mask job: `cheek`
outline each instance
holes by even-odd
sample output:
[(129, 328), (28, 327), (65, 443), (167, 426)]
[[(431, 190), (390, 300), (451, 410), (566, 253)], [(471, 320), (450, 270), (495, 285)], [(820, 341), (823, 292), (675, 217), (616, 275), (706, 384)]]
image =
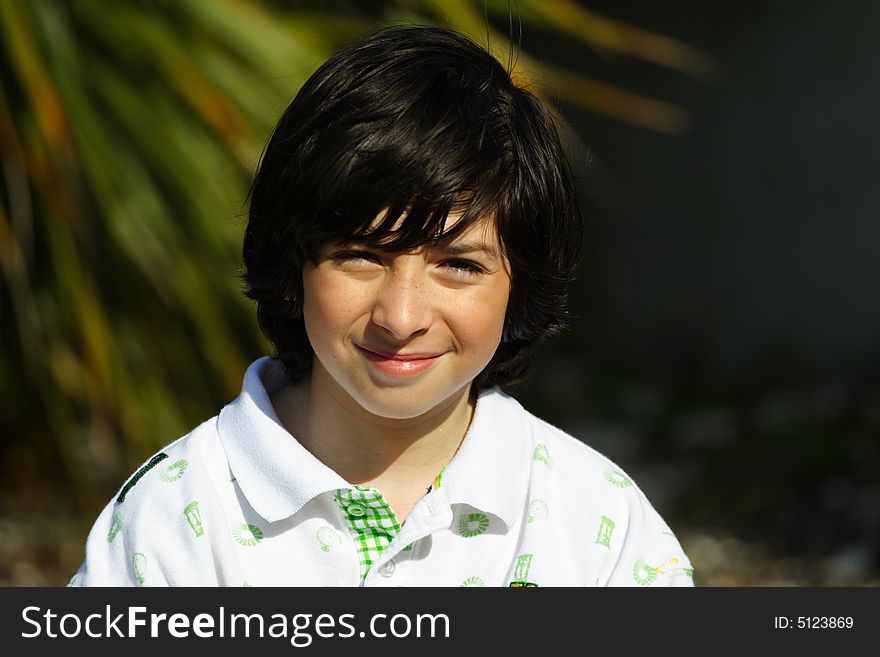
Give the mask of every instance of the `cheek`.
[(303, 317), (309, 340), (316, 352), (320, 352), (323, 345), (329, 345), (338, 334), (348, 328), (354, 320), (357, 312), (355, 301), (356, 297), (349, 288), (330, 276), (324, 275), (318, 270), (303, 272)]
[(461, 308), (455, 315), (455, 331), (460, 342), (471, 350), (475, 357), (488, 361), (494, 353), (501, 341), (508, 298), (507, 288), (497, 289), (478, 296), (469, 303), (466, 308)]

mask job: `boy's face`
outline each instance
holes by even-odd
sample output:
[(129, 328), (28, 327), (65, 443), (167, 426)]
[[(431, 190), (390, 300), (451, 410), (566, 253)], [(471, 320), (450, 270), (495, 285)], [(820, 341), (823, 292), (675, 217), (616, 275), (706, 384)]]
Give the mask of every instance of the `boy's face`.
[(470, 384), (489, 362), (500, 342), (511, 283), (509, 264), (501, 252), (493, 217), (475, 223), (450, 242), (391, 253), (354, 244), (326, 244), (319, 250), (317, 264), (306, 261), (303, 271), (303, 308), (306, 331), (315, 353), (312, 385), (323, 385), (341, 403), (354, 402), (371, 414), (387, 418), (416, 418), (468, 392)]

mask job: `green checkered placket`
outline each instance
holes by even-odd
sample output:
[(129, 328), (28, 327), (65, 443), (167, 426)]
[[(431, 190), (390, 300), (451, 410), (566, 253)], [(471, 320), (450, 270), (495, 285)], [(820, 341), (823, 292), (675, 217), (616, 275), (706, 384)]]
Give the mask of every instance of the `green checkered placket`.
[(391, 507), (377, 489), (355, 485), (352, 489), (337, 489), (336, 499), (346, 518), (349, 529), (356, 542), (361, 564), (361, 580), (363, 581), (372, 566), (400, 530), (400, 525)]

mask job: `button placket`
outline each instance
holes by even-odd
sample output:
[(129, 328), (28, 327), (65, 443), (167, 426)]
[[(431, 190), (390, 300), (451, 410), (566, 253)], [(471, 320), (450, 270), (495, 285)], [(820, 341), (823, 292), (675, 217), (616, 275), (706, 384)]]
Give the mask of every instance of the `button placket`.
[(395, 556), (405, 550), (407, 546), (413, 546), (407, 558), (412, 558), (420, 540), (438, 530), (450, 527), (453, 519), (453, 514), (450, 506), (447, 501), (445, 489), (441, 488), (430, 493), (428, 497), (418, 503), (402, 528), (396, 540), (402, 547), (390, 554)]
[(350, 534), (354, 540), (358, 558), (360, 562), (360, 573), (362, 585), (370, 579), (373, 570), (381, 566), (383, 556), (389, 558), (394, 555), (384, 554), (401, 529), (392, 509), (379, 490), (355, 485), (352, 489), (338, 489), (337, 500), (345, 518)]
[(391, 559), (385, 563), (378, 569), (380, 574), (381, 575), (386, 578), (391, 578), (394, 574), (396, 567), (396, 563), (394, 559)]

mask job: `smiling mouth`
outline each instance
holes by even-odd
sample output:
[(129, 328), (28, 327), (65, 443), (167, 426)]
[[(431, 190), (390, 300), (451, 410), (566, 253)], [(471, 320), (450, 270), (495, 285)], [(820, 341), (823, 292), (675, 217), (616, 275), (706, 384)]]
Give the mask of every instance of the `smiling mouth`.
[(370, 365), (383, 374), (394, 377), (409, 377), (416, 376), (424, 372), (434, 365), (443, 354), (439, 353), (384, 354), (356, 345), (359, 352)]

